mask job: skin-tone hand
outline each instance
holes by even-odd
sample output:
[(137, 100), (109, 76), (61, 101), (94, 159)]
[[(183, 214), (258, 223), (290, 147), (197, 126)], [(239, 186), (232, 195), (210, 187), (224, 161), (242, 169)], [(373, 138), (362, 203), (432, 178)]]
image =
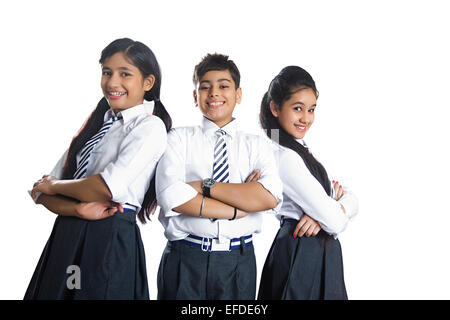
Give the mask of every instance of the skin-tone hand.
[(118, 211), (123, 213), (123, 208), (121, 204), (110, 201), (99, 201), (95, 202), (91, 202), (87, 203), (83, 202), (79, 203), (76, 207), (77, 217), (87, 220), (98, 220), (110, 217), (114, 215)]
[(313, 219), (307, 215), (305, 214), (304, 214), (301, 219), (298, 223), (295, 229), (293, 234), (293, 238), (305, 236), (308, 237), (312, 236), (316, 236), (321, 229), (320, 225)]
[[(247, 178), (245, 182), (246, 183), (252, 182), (256, 182), (260, 177), (260, 171), (261, 170), (257, 169), (251, 173)], [(201, 195), (203, 194), (202, 187), (202, 182), (203, 181), (200, 180), (196, 181), (192, 181), (187, 183), (191, 186)], [(215, 202), (215, 200), (211, 199), (205, 199), (203, 208), (203, 212), (202, 217), (205, 218), (210, 218), (210, 217), (208, 213), (207, 207), (209, 208), (208, 204), (212, 202), (211, 201)], [(237, 214), (235, 219), (239, 219), (244, 217), (248, 215), (248, 212), (238, 209), (237, 210)], [(186, 208), (184, 208), (178, 207), (176, 211), (179, 210), (188, 214), (190, 213), (190, 209), (186, 211)], [(224, 217), (214, 216), (214, 218), (228, 218), (228, 216)], [(198, 200), (196, 199), (197, 201), (201, 201), (201, 199), (199, 196)], [(220, 212), (216, 211), (216, 215)], [(191, 214), (195, 216), (195, 213)], [(218, 203), (214, 204), (218, 205)]]
[(48, 175), (44, 175), (43, 177), (33, 184), (33, 188), (31, 192), (31, 195), (34, 200), (36, 197), (36, 193), (39, 192), (49, 195), (56, 195), (50, 190), (51, 186), (51, 182), (54, 180), (57, 180), (57, 178), (53, 176)]
[(337, 201), (343, 196), (345, 192), (344, 191), (342, 185), (340, 185), (338, 181), (333, 180), (333, 185), (335, 193), (334, 199)]
[[(334, 199), (337, 201), (342, 197), (345, 193), (343, 189), (342, 185), (340, 185), (338, 181), (332, 180), (334, 181), (332, 181), (335, 193)], [(343, 205), (341, 203), (340, 205), (342, 210), (346, 213), (346, 211)]]
[[(206, 218), (229, 219), (233, 217), (234, 212), (233, 207), (237, 208), (236, 220), (247, 216), (249, 211), (262, 211), (260, 210), (244, 210), (235, 204), (228, 204), (224, 201), (211, 196), (211, 198), (205, 198), (201, 217)], [(188, 202), (173, 209), (174, 211), (183, 213), (188, 215), (195, 216), (199, 216), (199, 209), (203, 200), (202, 180), (192, 181), (187, 183), (197, 191), (197, 196)], [(252, 187), (256, 186), (262, 188), (260, 184), (256, 183), (253, 186), (245, 183), (255, 183), (261, 176), (260, 170), (257, 169), (251, 173), (244, 183), (240, 184), (218, 183), (214, 189), (218, 189), (218, 186), (235, 188), (235, 187), (244, 185)], [(223, 193), (229, 192), (221, 190)], [(234, 199), (231, 195), (230, 197)]]
[(254, 170), (250, 175), (249, 175), (245, 181), (245, 183), (254, 182), (258, 181), (260, 177), (261, 173), (259, 169)]

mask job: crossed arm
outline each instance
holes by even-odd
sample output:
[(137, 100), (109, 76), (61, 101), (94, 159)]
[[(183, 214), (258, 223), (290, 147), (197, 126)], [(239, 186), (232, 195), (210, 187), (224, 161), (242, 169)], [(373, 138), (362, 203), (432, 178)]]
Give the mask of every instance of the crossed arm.
[[(295, 229), (293, 234), (293, 238), (305, 236), (308, 237), (317, 235), (321, 229), (320, 224), (315, 220), (308, 215), (304, 214), (298, 223)], [(342, 186), (337, 182), (333, 181), (334, 193), (334, 198), (337, 202), (345, 193)], [(341, 207), (344, 212), (346, 212), (344, 208), (341, 203)]]
[(30, 195), (35, 199), (38, 191), (42, 193), (39, 197), (36, 202), (43, 205), (50, 211), (56, 214), (67, 216), (73, 216), (89, 220), (96, 220), (105, 218), (113, 215), (118, 211), (123, 212), (123, 207), (119, 204), (110, 200), (112, 196), (108, 188), (99, 174), (82, 179), (74, 180), (59, 180), (52, 176), (45, 175), (34, 184)]
[(260, 176), (260, 170), (255, 170), (246, 180), (244, 183), (237, 184), (235, 183), (222, 183), (218, 182), (211, 190), (210, 194), (211, 198), (204, 198), (202, 191), (202, 181), (194, 181), (187, 183), (197, 191), (197, 195), (192, 199), (173, 209), (174, 211), (193, 216), (199, 216), (202, 210), (202, 217), (206, 218), (229, 219), (233, 217), (235, 208), (236, 208), (236, 219), (242, 218), (250, 212), (254, 212), (266, 210), (274, 208), (277, 204), (276, 198), (259, 183), (257, 181)]
[(32, 194), (33, 199), (35, 198), (37, 192), (41, 192), (47, 195), (55, 195), (57, 194), (75, 199), (84, 202), (111, 200), (112, 196), (107, 186), (99, 174), (98, 174), (85, 178), (73, 180), (59, 180), (51, 176), (45, 175), (33, 185)]
[[(271, 156), (270, 146), (264, 141), (255, 141), (254, 148), (258, 148), (260, 154), (266, 155), (252, 160), (252, 167), (260, 169), (251, 173), (243, 183), (223, 183), (217, 182), (210, 192), (210, 197), (203, 197), (202, 180), (189, 181), (186, 172), (186, 163), (191, 160), (186, 155), (192, 151), (187, 149), (190, 132), (182, 128), (171, 130), (168, 135), (168, 142), (166, 152), (159, 162), (156, 174), (156, 190), (158, 201), (166, 213), (171, 216), (175, 212), (195, 217), (199, 217), (202, 211), (201, 218), (232, 219), (236, 208), (236, 218), (244, 217), (250, 212), (257, 212), (271, 209), (276, 207), (278, 203), (277, 192), (281, 197), (281, 182), (278, 178), (275, 158)], [(190, 179), (200, 179), (202, 174)], [(266, 178), (268, 182), (267, 189), (265, 184)], [(206, 161), (205, 166), (210, 165)]]

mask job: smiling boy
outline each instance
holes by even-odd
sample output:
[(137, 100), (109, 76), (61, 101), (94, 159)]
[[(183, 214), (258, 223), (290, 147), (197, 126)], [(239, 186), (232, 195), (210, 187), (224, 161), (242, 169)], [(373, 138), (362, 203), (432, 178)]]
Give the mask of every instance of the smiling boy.
[(254, 299), (256, 287), (256, 263), (251, 234), (260, 232), (262, 219), (261, 211), (278, 210), (281, 204), (282, 186), (271, 147), (264, 138), (239, 131), (237, 119), (233, 118), (234, 107), (241, 102), (240, 74), (234, 62), (226, 56), (218, 54), (209, 54), (194, 68), (194, 102), (203, 115), (201, 126), (176, 128), (169, 133), (167, 151), (158, 164), (156, 176), (156, 190), (158, 202), (161, 207), (159, 218), (165, 229), (165, 235), (169, 240), (162, 257), (158, 274), (158, 299)]
[(211, 121), (215, 123), (218, 127), (222, 127), (232, 121), (232, 114), (236, 103), (240, 104), (241, 100), (242, 90), (239, 86), (237, 89), (235, 83), (229, 71), (227, 70), (213, 70), (205, 73), (200, 80), (197, 88), (194, 92), (194, 100), (204, 116)]

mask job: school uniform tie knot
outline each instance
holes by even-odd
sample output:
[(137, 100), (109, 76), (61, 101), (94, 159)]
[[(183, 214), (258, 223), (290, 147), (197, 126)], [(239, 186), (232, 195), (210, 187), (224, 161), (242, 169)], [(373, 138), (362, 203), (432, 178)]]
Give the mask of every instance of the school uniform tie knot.
[(112, 122), (116, 122), (115, 121), (123, 119), (123, 117), (120, 113), (118, 116), (113, 116), (112, 118)]
[(220, 129), (219, 129), (215, 132), (217, 136), (221, 137), (227, 134), (226, 133), (224, 130)]

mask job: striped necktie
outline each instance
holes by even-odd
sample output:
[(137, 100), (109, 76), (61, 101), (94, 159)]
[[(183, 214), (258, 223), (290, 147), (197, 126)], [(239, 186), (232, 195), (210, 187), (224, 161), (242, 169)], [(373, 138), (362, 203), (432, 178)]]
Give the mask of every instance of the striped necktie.
[(119, 117), (114, 116), (103, 124), (103, 125), (97, 134), (96, 134), (88, 140), (81, 151), (80, 155), (80, 159), (78, 163), (76, 172), (74, 174), (74, 179), (79, 179), (85, 177), (87, 167), (91, 153), (95, 146), (104, 136), (116, 120), (122, 119), (121, 115), (117, 116)]
[[(213, 179), (218, 182), (222, 182), (229, 183), (229, 168), (228, 159), (227, 146), (223, 136), (227, 134), (224, 130), (220, 129), (215, 132), (218, 137), (214, 150), (213, 176)], [(214, 218), (210, 218), (210, 222), (214, 222), (218, 219)]]
[(213, 175), (213, 179), (219, 182), (224, 182), (229, 183), (229, 167), (228, 160), (227, 147), (226, 143), (224, 139), (224, 135), (226, 135), (226, 131), (220, 129), (215, 132), (219, 136), (215, 146), (214, 153)]

